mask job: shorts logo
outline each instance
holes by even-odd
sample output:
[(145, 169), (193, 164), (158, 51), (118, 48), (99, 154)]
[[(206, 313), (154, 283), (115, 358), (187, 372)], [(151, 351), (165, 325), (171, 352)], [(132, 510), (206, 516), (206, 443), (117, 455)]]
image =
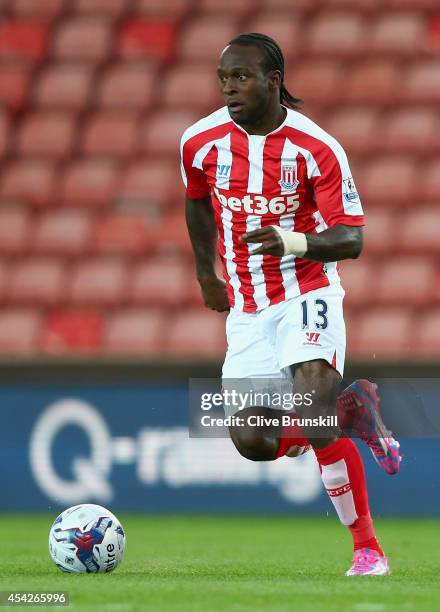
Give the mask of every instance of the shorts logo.
[(293, 160), (289, 161), (291, 163), (283, 164), (281, 168), (281, 179), (279, 183), (283, 190), (291, 192), (295, 190), (298, 186), (299, 182), (296, 177), (296, 169), (295, 164)]
[(319, 346), (318, 341), (320, 336), (320, 332), (305, 332), (306, 337), (306, 341), (302, 344), (309, 345), (314, 345)]

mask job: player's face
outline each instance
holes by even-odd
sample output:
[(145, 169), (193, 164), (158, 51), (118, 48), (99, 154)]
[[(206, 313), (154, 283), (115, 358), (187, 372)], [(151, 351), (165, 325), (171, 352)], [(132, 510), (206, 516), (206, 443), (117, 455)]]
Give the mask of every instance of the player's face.
[(221, 56), (217, 72), (221, 91), (231, 117), (233, 121), (240, 125), (251, 125), (256, 123), (264, 117), (278, 88), (278, 73), (274, 71), (267, 73), (263, 70), (261, 54), (258, 48), (253, 46), (231, 45), (225, 49)]

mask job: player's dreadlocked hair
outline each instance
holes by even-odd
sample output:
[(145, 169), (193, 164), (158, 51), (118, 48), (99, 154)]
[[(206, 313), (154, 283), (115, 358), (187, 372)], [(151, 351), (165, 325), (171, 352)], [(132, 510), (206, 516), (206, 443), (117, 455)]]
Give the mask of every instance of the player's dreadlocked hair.
[(259, 33), (243, 33), (231, 40), (228, 44), (233, 44), (249, 46), (255, 46), (261, 50), (263, 57), (265, 71), (277, 70), (281, 73), (280, 102), (287, 107), (295, 110), (299, 109), (302, 103), (301, 99), (295, 97), (288, 91), (284, 85), (284, 57), (282, 52), (276, 41), (266, 35)]

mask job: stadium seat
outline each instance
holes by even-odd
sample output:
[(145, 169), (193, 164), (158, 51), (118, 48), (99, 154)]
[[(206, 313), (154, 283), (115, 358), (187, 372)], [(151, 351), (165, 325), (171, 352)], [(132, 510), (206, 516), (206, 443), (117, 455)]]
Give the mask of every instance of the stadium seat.
[(142, 59), (148, 59), (152, 58), (160, 61), (164, 61), (170, 58), (173, 54), (176, 36), (175, 25), (167, 20), (151, 19), (134, 19), (124, 22), (119, 32), (117, 43), (118, 52), (121, 57), (127, 60)]
[(120, 17), (130, 7), (126, 0), (74, 0), (74, 5), (73, 7), (76, 13), (92, 15), (108, 16), (114, 18)]
[(134, 9), (137, 14), (156, 17), (165, 17), (171, 20), (178, 20), (186, 14), (192, 7), (192, 0), (168, 0), (165, 2), (162, 0), (134, 0)]
[(440, 254), (439, 227), (440, 229), (440, 211), (438, 204), (430, 207), (417, 205), (414, 210), (408, 211), (399, 223), (397, 240), (400, 249), (416, 254), (421, 252)]
[(298, 63), (288, 70), (286, 77), (293, 85), (292, 89), (294, 94), (304, 100), (305, 104), (312, 103), (330, 105), (336, 102), (340, 99), (346, 96), (346, 90), (342, 86), (344, 74), (340, 65), (336, 62), (332, 62), (324, 60), (319, 60), (311, 61), (305, 60)]
[(370, 29), (368, 44), (369, 50), (382, 56), (389, 54), (393, 56), (413, 56), (422, 50), (423, 42), (425, 38), (425, 20), (422, 15), (413, 12), (403, 13), (397, 13), (393, 12), (380, 16)]
[(9, 123), (8, 118), (6, 112), (2, 111), (0, 106), (0, 158), (5, 155), (8, 147), (9, 127)]
[(418, 186), (420, 190), (420, 196), (426, 200), (434, 202), (438, 205), (440, 198), (440, 173), (439, 171), (440, 157), (438, 157), (430, 160), (421, 170), (421, 175), (418, 182)]
[(370, 359), (398, 358), (407, 360), (409, 352), (412, 346), (411, 329), (411, 310), (405, 307), (391, 308), (382, 307), (369, 310), (359, 317), (356, 325), (350, 330), (352, 351), (358, 356)]
[(53, 53), (58, 60), (79, 60), (93, 62), (101, 61), (107, 58), (110, 51), (112, 39), (112, 23), (105, 19), (96, 17), (81, 16), (74, 17), (60, 24), (54, 34), (53, 41)]
[[(262, 7), (266, 11), (273, 11), (274, 13), (280, 10), (286, 11), (287, 10), (292, 10), (292, 0), (262, 0)], [(320, 0), (295, 0), (294, 7), (295, 11), (307, 12), (311, 12), (315, 10), (319, 5)]]
[(401, 89), (401, 79), (400, 68), (396, 62), (381, 60), (374, 61), (368, 60), (369, 61), (357, 64), (349, 71), (344, 80), (344, 100), (364, 104), (391, 104), (397, 100)]
[(167, 155), (178, 159), (180, 139), (184, 131), (188, 127), (200, 118), (194, 112), (186, 111), (158, 111), (147, 119), (141, 131), (141, 141), (142, 145), (141, 150), (153, 155)]
[(183, 213), (184, 191), (183, 188), (181, 195), (174, 197), (177, 205), (173, 207), (163, 220), (163, 230), (158, 238), (158, 243), (157, 247), (158, 253), (188, 256), (192, 256), (192, 248), (188, 233), (185, 217)]
[(412, 345), (411, 349), (418, 357), (422, 357), (439, 360), (440, 355), (440, 309), (437, 309), (425, 311), (417, 317), (412, 340)]
[(36, 309), (10, 307), (10, 308), (0, 310), (0, 354), (7, 355), (27, 355), (35, 352), (38, 335), (41, 323), (41, 316)]
[(37, 259), (33, 258), (30, 260), (22, 260), (13, 265), (10, 271), (10, 280), (8, 288), (8, 299), (12, 304), (21, 305), (40, 305), (49, 306), (59, 303), (63, 298), (65, 294), (66, 284), (66, 271), (62, 262), (57, 259)]
[(252, 32), (264, 32), (265, 34), (274, 38), (283, 51), (285, 58), (289, 58), (295, 51), (301, 49), (303, 40), (302, 33), (302, 24), (299, 17), (295, 15), (295, 6), (292, 10), (283, 14), (271, 12), (261, 14), (257, 17), (249, 21), (247, 25), (247, 31)]
[(0, 254), (5, 255), (23, 254), (27, 250), (29, 243), (29, 239), (31, 227), (31, 218), (27, 209), (23, 207), (0, 205)]
[(367, 32), (366, 25), (360, 15), (355, 12), (334, 12), (328, 13), (324, 12), (320, 12), (312, 22), (304, 34), (303, 40), (305, 47), (307, 53), (322, 56), (351, 57), (359, 55), (367, 49)]
[(93, 246), (96, 251), (103, 253), (118, 253), (136, 255), (143, 255), (151, 249), (151, 243), (154, 242), (155, 237), (151, 235), (151, 230), (149, 230), (146, 216), (142, 214), (114, 213), (108, 215), (102, 219), (96, 229), (93, 239)]
[(37, 206), (44, 206), (50, 203), (53, 194), (55, 174), (55, 169), (52, 162), (44, 161), (16, 161), (8, 164), (3, 167), (0, 176), (0, 198), (21, 201)]
[[(197, 11), (202, 14), (207, 14), (215, 16), (232, 15), (239, 17), (241, 17), (256, 7), (254, 0), (242, 0), (238, 2), (235, 0), (198, 0)], [(247, 31), (262, 31), (253, 29), (251, 26), (247, 26)]]
[(179, 257), (161, 256), (163, 257), (154, 257), (145, 262), (140, 262), (134, 270), (131, 279), (129, 291), (129, 300), (138, 306), (143, 305), (181, 308), (188, 302), (189, 294), (188, 288), (189, 282), (189, 272), (188, 265)]
[(68, 0), (14, 0), (10, 2), (11, 9), (14, 16), (28, 18), (37, 18), (40, 20), (50, 20), (57, 17), (67, 8)]
[[(175, 107), (181, 109), (188, 109), (195, 110), (196, 108), (205, 109), (207, 113), (224, 104), (220, 94), (216, 71), (214, 66), (187, 64), (178, 64), (168, 71), (160, 92), (160, 99), (163, 104), (168, 107)], [(194, 92), (198, 92), (196, 96)]]
[(417, 171), (417, 167), (412, 159), (407, 157), (397, 156), (381, 157), (377, 156), (374, 160), (367, 164), (357, 178), (357, 186), (364, 199), (367, 203), (380, 203), (385, 206), (396, 204), (411, 204), (415, 198), (420, 198), (420, 179)]
[(124, 110), (140, 110), (145, 111), (152, 99), (154, 91), (154, 81), (155, 69), (153, 64), (146, 62), (141, 63), (137, 62), (124, 62), (119, 64), (114, 64), (108, 71), (103, 74), (102, 79), (98, 87), (97, 96), (97, 102), (103, 107), (107, 109)]
[[(399, 244), (396, 238), (395, 215), (389, 207), (385, 206), (370, 209), (366, 211), (366, 226), (364, 230), (364, 244), (363, 255), (384, 255), (392, 249), (398, 248)], [(363, 194), (361, 192), (361, 200)]]
[(119, 177), (117, 169), (113, 162), (107, 161), (86, 159), (81, 161), (75, 162), (68, 166), (61, 177), (60, 190), (60, 199), (64, 205), (68, 205), (88, 207), (101, 207), (109, 205), (114, 199), (116, 190), (119, 182)]
[(230, 40), (239, 33), (237, 25), (233, 19), (205, 17), (199, 17), (190, 22), (183, 31), (177, 46), (177, 55), (180, 59), (198, 61), (202, 59), (209, 64), (218, 59), (222, 51)]
[(368, 13), (373, 12), (380, 8), (383, 4), (383, 0), (326, 0), (325, 5), (326, 9), (342, 10), (357, 11), (364, 13)]
[(136, 115), (111, 112), (103, 112), (90, 116), (84, 126), (81, 138), (81, 149), (84, 154), (93, 156), (96, 155), (103, 157), (125, 157), (131, 154), (134, 150), (138, 133)]
[(180, 180), (178, 164), (170, 163), (149, 158), (134, 162), (129, 166), (124, 174), (121, 186), (117, 196), (120, 201), (135, 205), (144, 203), (159, 210), (167, 205), (175, 189), (175, 183)]
[(56, 354), (76, 352), (90, 352), (97, 351), (101, 343), (102, 325), (102, 317), (100, 313), (95, 311), (81, 310), (60, 310), (49, 314), (42, 331), (39, 342), (39, 349), (45, 353)]
[(421, 10), (425, 11), (438, 9), (438, 0), (387, 0), (387, 4), (390, 9), (411, 10)]
[(384, 120), (380, 128), (381, 138), (379, 142), (380, 147), (392, 152), (418, 152), (426, 154), (432, 151), (440, 151), (440, 145), (438, 134), (440, 127), (440, 118), (437, 112), (433, 109), (419, 108), (403, 108), (393, 110)]
[(432, 60), (423, 62), (417, 62), (404, 73), (404, 85), (402, 92), (404, 99), (413, 102), (420, 102), (436, 104), (440, 104), (440, 89), (438, 85), (440, 78), (440, 60)]
[(34, 62), (42, 59), (46, 52), (47, 48), (47, 25), (37, 21), (28, 20), (24, 21), (10, 19), (0, 22), (0, 62), (13, 61), (17, 62), (21, 61)]
[(124, 309), (108, 317), (104, 330), (103, 337), (103, 351), (109, 353), (114, 353), (128, 355), (137, 355), (156, 356), (162, 352), (162, 345), (166, 335), (165, 331), (166, 321), (164, 314), (159, 310), (149, 310), (143, 309)]
[(0, 62), (0, 104), (3, 104), (11, 110), (16, 111), (22, 108), (26, 100), (27, 89), (29, 77), (29, 73), (27, 67), (3, 63)]
[(72, 110), (83, 110), (88, 100), (92, 83), (93, 73), (91, 67), (83, 64), (72, 64), (67, 62), (48, 66), (41, 74), (35, 85), (33, 100), (36, 105), (44, 107), (65, 109)]
[(435, 267), (429, 258), (419, 256), (409, 257), (411, 256), (402, 257), (402, 256), (381, 264), (381, 268), (377, 272), (377, 279), (375, 283), (375, 299), (377, 303), (400, 305), (420, 305), (429, 304), (432, 299), (433, 291), (436, 280), (436, 272)]
[[(7, 296), (7, 284), (9, 273), (9, 269), (10, 267), (8, 261), (0, 259), (0, 304), (2, 304)], [(1, 308), (0, 311), (1, 313)]]
[(61, 255), (70, 256), (80, 255), (86, 251), (90, 241), (92, 229), (92, 222), (88, 213), (80, 210), (74, 210), (63, 209), (49, 212), (41, 216), (36, 224), (33, 237), (31, 244), (33, 250), (39, 253), (56, 253)]
[(126, 300), (126, 292), (128, 277), (128, 270), (126, 265), (123, 260), (117, 259), (112, 259), (100, 258), (98, 259), (84, 260), (73, 269), (70, 280), (70, 286), (67, 293), (69, 298), (72, 303), (83, 304), (97, 304), (105, 306), (115, 306)]
[(226, 348), (225, 329), (225, 318), (217, 313), (201, 309), (192, 309), (178, 314), (171, 320), (167, 326), (167, 335), (165, 347), (165, 352), (169, 355), (180, 358), (185, 357), (211, 358), (216, 359), (223, 357)]
[(325, 126), (326, 131), (339, 140), (348, 153), (352, 152), (360, 154), (369, 152), (377, 143), (378, 112), (374, 108), (362, 107), (348, 107), (350, 108), (339, 109), (327, 119)]
[(16, 150), (18, 154), (24, 157), (42, 157), (44, 156), (58, 158), (65, 157), (71, 152), (75, 130), (75, 120), (72, 114), (59, 112), (39, 112), (30, 115), (25, 118), (18, 129), (17, 136), (17, 145)]
[(364, 256), (359, 260), (344, 260), (339, 265), (339, 273), (341, 278), (341, 282), (346, 292), (345, 301), (349, 306), (363, 307), (371, 303), (374, 298), (374, 291), (375, 273), (371, 260)]

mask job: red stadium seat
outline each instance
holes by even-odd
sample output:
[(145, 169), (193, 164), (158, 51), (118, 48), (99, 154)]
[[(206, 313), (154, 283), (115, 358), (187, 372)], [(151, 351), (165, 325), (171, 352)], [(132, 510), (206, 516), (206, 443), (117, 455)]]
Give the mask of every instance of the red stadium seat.
[(142, 255), (151, 249), (150, 245), (154, 239), (149, 230), (146, 216), (142, 214), (114, 213), (103, 218), (96, 229), (93, 241), (94, 249), (102, 253), (123, 253), (135, 255)]
[(393, 62), (381, 60), (376, 61), (368, 60), (368, 62), (362, 63), (353, 67), (344, 80), (344, 99), (353, 102), (367, 104), (390, 104), (397, 101), (401, 87), (401, 76), (399, 66)]
[(190, 276), (188, 265), (179, 257), (170, 257), (165, 256), (151, 258), (146, 262), (142, 262), (134, 269), (129, 290), (130, 301), (138, 305), (143, 305), (182, 308), (190, 298), (188, 288)]
[(144, 15), (156, 17), (165, 17), (171, 20), (178, 20), (190, 10), (192, 4), (192, 0), (168, 0), (165, 2), (162, 0), (134, 0), (135, 4), (134, 5), (135, 12), (141, 15)]
[[(9, 274), (8, 273), (10, 267), (6, 261), (0, 260), (0, 303), (3, 303), (7, 294), (7, 283)], [(0, 311), (1, 313), (1, 308)]]
[(420, 190), (420, 194), (425, 200), (434, 202), (438, 205), (440, 198), (440, 174), (439, 170), (440, 158), (438, 157), (433, 159), (422, 169), (418, 184)]
[(31, 225), (31, 221), (29, 213), (25, 208), (17, 207), (9, 207), (2, 205), (0, 208), (0, 253), (3, 255), (9, 255), (20, 254), (26, 251), (28, 247)]
[(271, 11), (276, 12), (279, 10), (287, 11), (285, 10), (292, 10), (292, 7), (296, 11), (300, 11), (305, 12), (314, 11), (319, 5), (320, 0), (295, 0), (294, 7), (292, 5), (292, 0), (262, 0), (262, 7), (267, 11)]
[(127, 0), (74, 0), (74, 8), (75, 12), (82, 14), (107, 16), (115, 18), (120, 16), (128, 9)]
[(398, 241), (396, 240), (395, 215), (388, 207), (379, 207), (368, 210), (366, 214), (366, 226), (364, 230), (364, 254), (369, 255), (374, 254), (383, 256), (398, 246)]
[(154, 90), (154, 76), (155, 74), (154, 65), (150, 63), (128, 62), (119, 64), (114, 64), (103, 76), (98, 88), (97, 96), (97, 100), (100, 105), (108, 109), (125, 110), (140, 110), (144, 111), (151, 101)]
[(425, 21), (421, 15), (414, 12), (397, 14), (394, 12), (380, 16), (373, 25), (369, 35), (368, 45), (370, 50), (383, 56), (389, 54), (396, 56), (411, 56), (421, 51), (425, 35)]
[(111, 112), (99, 113), (91, 116), (85, 124), (81, 140), (81, 149), (87, 155), (97, 155), (103, 157), (107, 156), (116, 157), (125, 157), (131, 154), (135, 147), (137, 135), (137, 125), (136, 116), (132, 114), (126, 114)]
[(0, 106), (0, 159), (6, 152), (8, 147), (9, 127), (9, 122), (6, 113), (2, 111)]
[(41, 112), (32, 114), (25, 118), (20, 127), (17, 134), (17, 152), (22, 156), (44, 156), (60, 158), (68, 155), (71, 151), (75, 128), (75, 122), (74, 117), (70, 114), (58, 112)]
[(421, 316), (417, 315), (417, 323), (414, 327), (414, 332), (412, 340), (413, 343), (411, 349), (419, 357), (425, 357), (431, 359), (435, 358), (437, 361), (440, 356), (440, 311), (437, 307), (437, 309), (424, 312)]
[(42, 23), (34, 21), (21, 21), (9, 19), (0, 23), (0, 62), (11, 61), (37, 61), (43, 58), (46, 52), (47, 40), (47, 26)]
[(185, 217), (182, 210), (184, 198), (184, 189), (180, 195), (175, 197), (178, 206), (173, 208), (163, 221), (163, 230), (158, 238), (158, 253), (186, 256), (192, 256), (192, 248), (188, 233)]
[(55, 253), (72, 256), (82, 254), (89, 245), (92, 228), (92, 223), (88, 214), (84, 211), (61, 209), (63, 210), (52, 211), (40, 217), (36, 225), (32, 242), (32, 249), (40, 253)]
[(49, 315), (41, 334), (39, 345), (40, 350), (46, 353), (56, 354), (76, 352), (87, 352), (96, 351), (100, 345), (101, 341), (102, 327), (102, 317), (100, 312), (76, 310), (60, 310)]
[(424, 252), (440, 254), (439, 227), (440, 229), (440, 210), (437, 204), (430, 207), (417, 205), (414, 210), (410, 210), (403, 218), (399, 224), (397, 240), (400, 248), (408, 252), (412, 252), (416, 254)]
[(76, 162), (67, 167), (61, 179), (60, 192), (60, 198), (63, 203), (68, 205), (90, 207), (102, 207), (108, 205), (113, 201), (117, 187), (119, 182), (117, 169), (114, 163), (107, 161), (95, 160), (85, 160)]
[(381, 8), (383, 4), (383, 0), (326, 0), (325, 5), (326, 9), (342, 10), (341, 9), (353, 11), (353, 10), (368, 13), (375, 11)]
[(398, 156), (377, 157), (364, 168), (357, 179), (357, 185), (360, 192), (366, 202), (376, 202), (384, 205), (412, 203), (415, 197), (420, 197), (420, 178), (414, 161), (410, 158)]
[(405, 305), (418, 305), (429, 304), (432, 299), (433, 291), (436, 281), (435, 267), (429, 259), (420, 256), (408, 257), (400, 257), (382, 264), (375, 285), (375, 301), (386, 304)]
[[(180, 109), (184, 109), (188, 108), (192, 110), (196, 108), (207, 109), (208, 113), (224, 104), (221, 97), (215, 67), (206, 65), (183, 64), (175, 66), (167, 73), (167, 77), (162, 85), (160, 96), (161, 103), (169, 107), (175, 107)], [(196, 97), (193, 92), (197, 92)]]
[(366, 38), (367, 32), (366, 26), (362, 18), (358, 13), (336, 12), (330, 13), (319, 13), (313, 21), (304, 35), (304, 42), (307, 52), (313, 54), (323, 56), (328, 56), (347, 57), (358, 55), (364, 51), (367, 47), (367, 42)]
[(175, 184), (180, 180), (178, 164), (169, 163), (150, 159), (136, 161), (128, 167), (124, 175), (120, 190), (117, 195), (119, 199), (128, 203), (145, 203), (159, 209), (167, 205), (175, 190)]
[(404, 307), (398, 308), (394, 307), (390, 308), (382, 307), (367, 311), (364, 315), (359, 318), (356, 325), (350, 331), (352, 348), (354, 353), (365, 358), (383, 359), (392, 357), (406, 359), (411, 346), (411, 310)]
[(26, 202), (38, 206), (42, 206), (46, 205), (50, 202), (53, 195), (54, 183), (55, 175), (53, 163), (44, 161), (16, 161), (4, 166), (3, 170), (0, 176), (0, 198), (6, 199), (7, 198)]
[(125, 59), (131, 60), (136, 59), (147, 59), (151, 58), (159, 60), (167, 60), (172, 56), (175, 44), (176, 32), (174, 24), (165, 20), (147, 19), (137, 19), (124, 22), (119, 33), (117, 44), (119, 54)]
[(16, 66), (12, 64), (0, 64), (0, 104), (4, 104), (12, 110), (19, 110), (24, 104), (26, 100), (27, 89), (29, 74), (27, 68), (22, 66)]
[(346, 92), (342, 85), (344, 81), (344, 74), (342, 71), (341, 66), (337, 63), (324, 60), (308, 61), (306, 60), (295, 65), (287, 74), (287, 79), (293, 83), (293, 90), (296, 96), (300, 97), (305, 100), (306, 105), (316, 103), (328, 105), (346, 96)]
[(23, 305), (53, 305), (58, 303), (64, 298), (66, 287), (66, 273), (65, 268), (61, 261), (50, 259), (33, 259), (21, 261), (12, 266), (10, 273), (10, 281), (8, 289), (8, 296), (11, 303)]
[(346, 293), (345, 302), (350, 306), (358, 306), (362, 307), (370, 303), (374, 297), (372, 290), (374, 283), (375, 273), (373, 264), (369, 259), (363, 256), (361, 260), (345, 260), (339, 264), (341, 281)]
[(166, 320), (163, 313), (158, 310), (147, 310), (143, 309), (129, 309), (122, 310), (109, 317), (106, 323), (103, 340), (103, 351), (107, 353), (156, 356), (162, 352), (162, 345), (164, 340)]
[(211, 312), (207, 310), (197, 309), (182, 312), (170, 321), (167, 327), (167, 341), (165, 346), (165, 350), (167, 354), (177, 357), (198, 357), (213, 358), (217, 359), (223, 357), (226, 348), (225, 329), (225, 319), (217, 313)]
[[(235, 0), (199, 0), (197, 9), (200, 13), (218, 16), (229, 15), (234, 15), (238, 17), (243, 16), (254, 8), (255, 8), (255, 4), (254, 0), (242, 0), (238, 2)], [(249, 24), (247, 27), (247, 31), (261, 31), (253, 29)]]
[(433, 10), (438, 9), (438, 0), (387, 0), (388, 8), (395, 9), (406, 10), (410, 9), (419, 11), (422, 10)]
[(440, 118), (436, 110), (432, 109), (401, 108), (393, 110), (386, 118), (381, 126), (380, 131), (381, 137), (378, 144), (383, 148), (389, 151), (396, 152), (414, 152), (427, 153), (430, 151), (440, 151), (440, 143), (438, 138), (438, 134), (440, 127)]
[(12, 13), (15, 16), (30, 18), (47, 19), (53, 19), (61, 14), (66, 8), (69, 0), (13, 0), (10, 2)]
[(423, 102), (435, 104), (440, 104), (440, 88), (438, 84), (440, 80), (440, 60), (430, 60), (432, 61), (419, 62), (410, 67), (404, 75), (404, 85), (402, 92), (405, 99), (412, 102)]
[(278, 44), (281, 48), (285, 57), (288, 58), (301, 48), (303, 40), (302, 33), (302, 25), (299, 17), (295, 15), (295, 6), (291, 10), (283, 14), (271, 12), (261, 14), (247, 23), (247, 31), (252, 32), (261, 32), (275, 39)]
[(187, 60), (199, 61), (202, 59), (207, 63), (211, 63), (219, 58), (222, 51), (233, 37), (239, 33), (237, 26), (234, 20), (225, 18), (200, 17), (190, 22), (183, 32), (178, 45), (177, 53), (178, 57)]
[(141, 134), (142, 150), (152, 154), (173, 156), (178, 159), (179, 153), (179, 147), (180, 139), (184, 131), (199, 118), (195, 113), (187, 111), (159, 111), (147, 119), (143, 127)]
[(128, 271), (127, 267), (123, 261), (118, 259), (102, 259), (85, 260), (74, 268), (71, 276), (68, 294), (71, 302), (82, 304), (100, 304), (107, 306), (114, 306), (125, 301), (128, 276)]
[(112, 38), (112, 26), (111, 22), (101, 18), (100, 17), (75, 17), (63, 22), (55, 32), (53, 40), (53, 53), (57, 59), (70, 60), (80, 60), (93, 62), (103, 60), (109, 55)]
[(8, 355), (15, 354), (30, 354), (35, 352), (39, 329), (41, 324), (41, 315), (34, 309), (15, 308), (11, 307), (0, 311), (0, 354)]
[(328, 119), (325, 125), (325, 129), (336, 138), (339, 140), (348, 153), (353, 152), (357, 154), (366, 153), (370, 151), (377, 143), (376, 131), (378, 123), (378, 113), (374, 108), (356, 107), (339, 109)]
[(54, 108), (59, 108), (73, 110), (82, 110), (87, 103), (89, 96), (92, 83), (93, 74), (91, 68), (83, 64), (72, 64), (68, 62), (63, 64), (51, 65), (44, 70), (36, 83), (34, 93), (34, 103), (40, 106)]

